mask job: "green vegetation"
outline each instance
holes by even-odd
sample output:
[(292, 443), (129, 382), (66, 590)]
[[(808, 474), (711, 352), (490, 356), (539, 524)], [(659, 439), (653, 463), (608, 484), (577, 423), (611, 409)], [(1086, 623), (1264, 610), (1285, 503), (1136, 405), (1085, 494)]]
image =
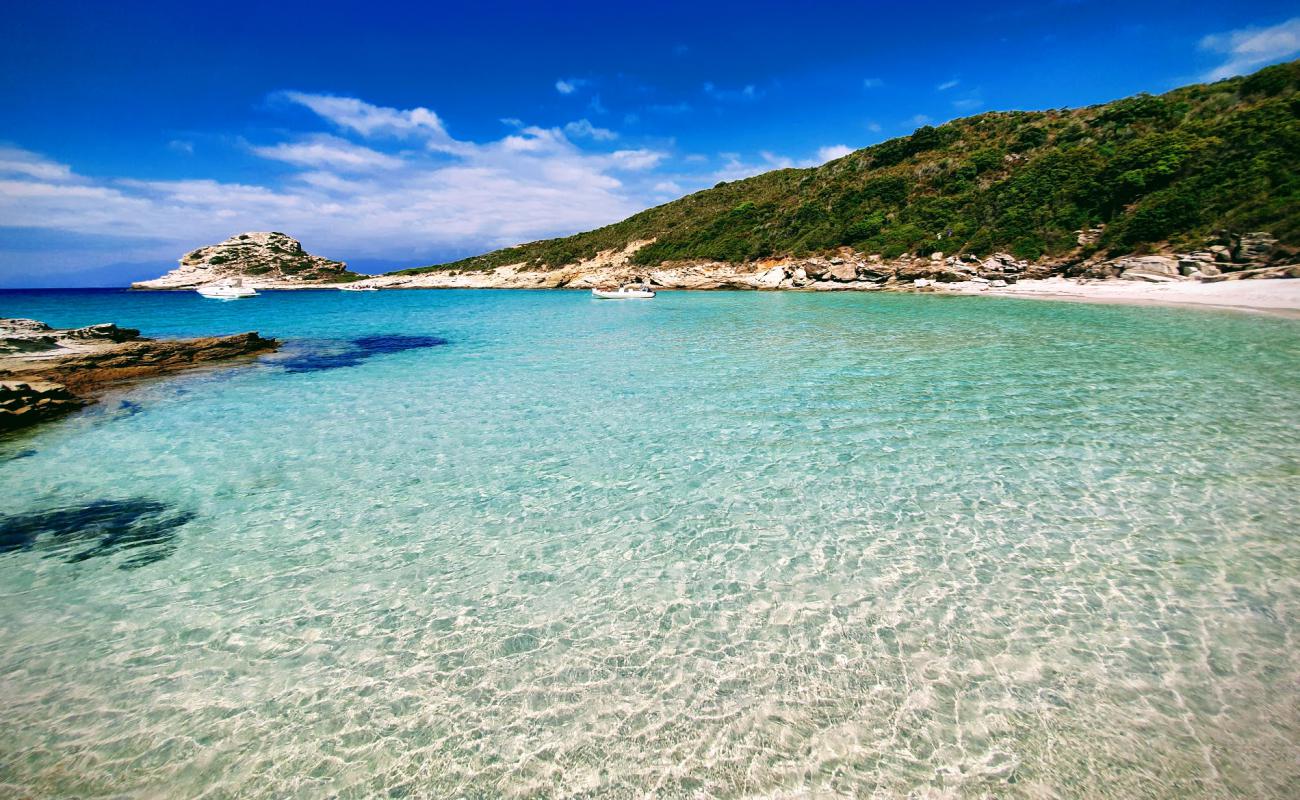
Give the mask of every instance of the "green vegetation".
[(1142, 251), (1166, 242), (1178, 248), (1199, 248), (1214, 231), (1270, 231), (1285, 245), (1300, 247), (1300, 61), (1265, 68), (1251, 76), (1181, 88), (1160, 96), (1142, 95), (1084, 109), (988, 113), (918, 130), (811, 169), (785, 169), (715, 186), (591, 232), (513, 247), (442, 265), (406, 271), (487, 269), (523, 261), (542, 268), (570, 263), (637, 240), (657, 239), (633, 257), (642, 265), (689, 258), (740, 261), (776, 255), (807, 255), (845, 246), (893, 257), (905, 253), (1010, 251), (1021, 257), (1060, 256), (1077, 250), (1075, 231), (1103, 224), (1107, 227), (1096, 247), (1115, 253)]

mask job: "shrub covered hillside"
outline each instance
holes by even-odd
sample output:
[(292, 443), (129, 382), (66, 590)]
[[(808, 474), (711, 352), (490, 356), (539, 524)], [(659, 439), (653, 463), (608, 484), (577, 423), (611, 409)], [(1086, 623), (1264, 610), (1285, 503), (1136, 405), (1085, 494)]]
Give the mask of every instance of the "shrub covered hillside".
[(1023, 258), (1066, 255), (1078, 250), (1075, 231), (1105, 224), (1104, 235), (1081, 256), (1097, 249), (1118, 253), (1139, 252), (1167, 243), (1173, 247), (1198, 248), (1213, 231), (1270, 231), (1285, 245), (1300, 246), (1300, 60), (1213, 84), (1187, 86), (1160, 96), (1141, 95), (1087, 108), (1038, 112), (996, 112), (960, 119), (866, 148), (816, 168), (779, 170), (705, 190), (590, 232), (522, 245), (419, 271), (434, 269), (483, 269), (522, 261), (540, 267), (570, 263), (635, 240), (657, 239), (633, 258), (642, 265), (685, 259), (740, 261), (779, 255), (802, 256), (841, 246), (892, 257), (909, 252), (988, 253), (1005, 249)]

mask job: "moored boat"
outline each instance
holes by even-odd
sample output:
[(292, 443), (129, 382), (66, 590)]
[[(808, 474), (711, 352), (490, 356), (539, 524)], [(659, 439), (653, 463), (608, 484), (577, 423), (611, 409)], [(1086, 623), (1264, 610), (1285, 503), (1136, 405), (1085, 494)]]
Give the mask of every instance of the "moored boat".
[(241, 279), (236, 278), (199, 286), (196, 290), (201, 296), (213, 299), (230, 300), (258, 296), (258, 292), (254, 288), (244, 286)]
[(653, 299), (657, 294), (645, 284), (639, 286), (635, 285), (626, 285), (614, 290), (608, 290), (597, 288), (592, 289), (593, 297), (599, 299)]
[(340, 291), (363, 292), (367, 292), (378, 291), (378, 287), (371, 285), (343, 284), (337, 287)]

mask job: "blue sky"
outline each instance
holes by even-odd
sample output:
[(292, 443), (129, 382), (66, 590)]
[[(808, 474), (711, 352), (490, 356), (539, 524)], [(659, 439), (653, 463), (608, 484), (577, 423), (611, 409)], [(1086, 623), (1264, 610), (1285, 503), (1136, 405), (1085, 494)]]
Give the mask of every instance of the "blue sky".
[(307, 249), (373, 271), (435, 262), (522, 241), (588, 229), (703, 187), (778, 167), (812, 165), (927, 124), (985, 111), (1077, 106), (1246, 72), (1300, 54), (1300, 12), (1293, 2), (1111, 3), (1064, 0), (1024, 3), (602, 3), (155, 3), (47, 2), (0, 8), (0, 109), (0, 286), (111, 285), (160, 274), (187, 250), (245, 230), (283, 230), (301, 239)]

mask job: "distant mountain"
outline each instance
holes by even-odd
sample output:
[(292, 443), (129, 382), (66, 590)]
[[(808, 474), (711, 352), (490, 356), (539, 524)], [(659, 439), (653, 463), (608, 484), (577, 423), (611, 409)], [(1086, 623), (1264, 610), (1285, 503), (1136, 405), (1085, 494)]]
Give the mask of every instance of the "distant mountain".
[(249, 232), (236, 235), (220, 243), (199, 248), (182, 257), (177, 268), (158, 278), (132, 284), (135, 289), (188, 289), (219, 280), (238, 277), (256, 288), (291, 288), (353, 281), (366, 276), (349, 271), (345, 263), (306, 253), (297, 239), (280, 232)]
[(1300, 245), (1300, 60), (1213, 84), (1188, 86), (1157, 96), (1144, 94), (1086, 108), (1031, 112), (992, 112), (964, 118), (865, 148), (816, 168), (779, 170), (704, 190), (590, 232), (503, 249), (467, 259), (392, 274), (483, 270), (521, 263), (525, 269), (555, 269), (652, 239), (629, 256), (633, 266), (676, 261), (747, 262), (776, 257), (828, 254), (841, 246), (889, 258), (934, 252), (983, 257), (1004, 250), (1022, 259), (1067, 262), (1112, 255), (1201, 248), (1214, 242), (1232, 248), (1245, 231), (1269, 231), (1276, 237), (1283, 253)]

